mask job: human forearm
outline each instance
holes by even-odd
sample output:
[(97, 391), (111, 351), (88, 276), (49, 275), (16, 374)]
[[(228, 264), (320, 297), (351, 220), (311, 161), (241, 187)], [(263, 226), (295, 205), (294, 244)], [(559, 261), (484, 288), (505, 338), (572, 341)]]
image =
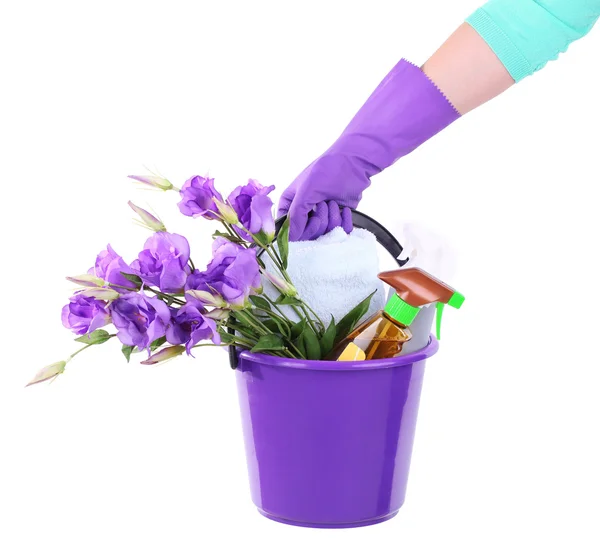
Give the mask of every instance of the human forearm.
[(508, 71), (492, 50), (476, 31), (469, 25), (465, 23), (458, 28), (434, 54), (427, 61), (422, 68), (424, 72), (446, 96), (461, 115), (468, 112), (503, 92), (515, 83)]
[(570, 43), (581, 38), (589, 32), (600, 15), (600, 0), (490, 0), (470, 16), (465, 24), (460, 26), (423, 66), (424, 71), (462, 114), (466, 113), (496, 96), (518, 81), (544, 67), (547, 62), (556, 58), (565, 51)]

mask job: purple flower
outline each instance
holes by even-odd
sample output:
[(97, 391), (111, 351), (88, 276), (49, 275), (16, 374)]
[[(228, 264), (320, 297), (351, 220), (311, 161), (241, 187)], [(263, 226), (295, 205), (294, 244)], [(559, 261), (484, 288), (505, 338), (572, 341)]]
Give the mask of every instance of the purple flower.
[(185, 290), (217, 291), (231, 306), (241, 308), (245, 306), (249, 295), (262, 287), (255, 249), (247, 249), (219, 237), (213, 242), (213, 259), (209, 264), (206, 271), (202, 272), (196, 270), (188, 278)]
[(179, 309), (171, 309), (173, 321), (166, 334), (167, 340), (170, 344), (175, 345), (185, 344), (187, 353), (191, 354), (192, 347), (200, 341), (211, 339), (218, 345), (220, 341), (215, 322), (211, 319), (207, 318), (203, 315), (204, 309), (197, 301), (192, 301), (187, 303)]
[(148, 347), (152, 342), (165, 335), (171, 318), (169, 307), (162, 301), (155, 297), (151, 298), (141, 293), (130, 292), (124, 295), (110, 305), (110, 309), (114, 324), (117, 329), (117, 336), (123, 344), (137, 347), (141, 350)]
[[(275, 231), (275, 226), (272, 211), (272, 202), (268, 195), (276, 188), (273, 186), (265, 187), (256, 181), (251, 179), (247, 185), (238, 187), (230, 194), (227, 200), (237, 213), (239, 219), (243, 226), (253, 234), (257, 234), (262, 231), (267, 235), (268, 242), (273, 239)], [(244, 239), (251, 240), (250, 236), (239, 228), (235, 228)]]
[(164, 232), (157, 232), (144, 243), (144, 250), (139, 253), (137, 260), (132, 263), (132, 267), (143, 280), (150, 285), (159, 287), (164, 293), (176, 293), (181, 291), (185, 285), (189, 271), (188, 263), (190, 256), (190, 248), (187, 239), (181, 235)]
[(182, 199), (179, 203), (178, 206), (182, 214), (193, 217), (201, 216), (208, 219), (216, 219), (218, 215), (218, 209), (213, 199), (214, 197), (221, 202), (223, 202), (222, 196), (214, 189), (214, 179), (206, 178), (199, 176), (193, 176), (185, 182), (180, 191)]
[(110, 315), (106, 309), (107, 303), (79, 293), (70, 298), (68, 305), (63, 306), (62, 313), (62, 322), (65, 327), (71, 330), (77, 335), (81, 335), (93, 332), (93, 331), (110, 323)]
[[(106, 250), (99, 253), (96, 259), (94, 267), (90, 268), (88, 273), (97, 277), (105, 280), (110, 283), (130, 288), (136, 288), (135, 284), (124, 277), (121, 273), (135, 274), (134, 270), (126, 264), (122, 257), (115, 252), (109, 244)], [(120, 292), (127, 291), (122, 289), (116, 288)]]

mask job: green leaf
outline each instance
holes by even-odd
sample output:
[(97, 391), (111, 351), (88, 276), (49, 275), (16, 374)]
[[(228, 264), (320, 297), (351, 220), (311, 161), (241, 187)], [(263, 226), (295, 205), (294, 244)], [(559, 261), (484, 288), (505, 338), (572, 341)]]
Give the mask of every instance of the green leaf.
[(75, 341), (89, 345), (94, 345), (101, 344), (112, 338), (113, 335), (110, 335), (106, 330), (98, 329), (89, 334), (86, 334), (75, 339)]
[(297, 298), (288, 296), (281, 294), (275, 302), (276, 304), (281, 305), (295, 305), (299, 306), (302, 305), (302, 301)]
[(321, 353), (323, 357), (327, 357), (333, 349), (336, 335), (336, 327), (335, 322), (332, 316), (331, 322), (322, 336), (320, 342)]
[(239, 238), (235, 237), (228, 233), (222, 232), (221, 232), (217, 230), (212, 235), (213, 238), (220, 237), (222, 237), (226, 239), (235, 243), (239, 243)]
[(234, 344), (234, 340), (233, 336), (225, 331), (220, 329), (219, 331), (219, 335), (223, 344), (230, 344), (228, 345)]
[(268, 312), (265, 310), (253, 309), (253, 314), (258, 321), (265, 327), (271, 331), (275, 332), (279, 332), (286, 338), (290, 336), (290, 329), (286, 322), (273, 312)]
[(307, 323), (305, 318), (302, 318), (302, 320), (292, 326), (291, 331), (290, 337), (293, 339), (297, 339), (302, 333), (306, 327)]
[(277, 329), (284, 337), (289, 338), (291, 337), (291, 330), (284, 320), (277, 317), (273, 316), (273, 320), (275, 321), (277, 325)]
[(255, 345), (251, 350), (251, 352), (280, 351), (286, 349), (280, 336), (276, 334), (268, 334), (260, 337)]
[(157, 339), (151, 343), (150, 348), (151, 352), (155, 351), (158, 348), (165, 343), (166, 343), (166, 337), (164, 336)]
[(121, 275), (134, 284), (139, 287), (142, 285), (142, 281), (140, 277), (138, 275), (121, 272)]
[(259, 337), (259, 333), (257, 333), (256, 326), (246, 318), (242, 312), (232, 312), (230, 319), (227, 325), (236, 331), (242, 334), (244, 338), (252, 340), (257, 340)]
[(262, 324), (267, 328), (272, 331), (275, 331), (279, 329), (277, 322), (274, 319), (270, 318), (262, 321)]
[(253, 295), (249, 296), (249, 298), (251, 301), (257, 308), (265, 310), (271, 310), (271, 306), (268, 301), (264, 298), (259, 296)]
[(344, 338), (351, 333), (354, 328), (360, 320), (368, 311), (371, 299), (376, 292), (373, 292), (364, 299), (341, 319), (337, 326), (335, 340), (336, 342)]
[(251, 340), (259, 338), (260, 334), (256, 332), (256, 330), (254, 327), (250, 328), (243, 326), (239, 323), (237, 323), (234, 328), (236, 332), (240, 333), (243, 337)]
[(304, 338), (302, 334), (300, 334), (297, 339), (296, 338), (293, 342), (294, 344), (298, 349), (301, 353), (301, 357), (302, 359), (306, 359), (306, 349), (304, 341)]
[(303, 331), (303, 337), (305, 345), (307, 359), (312, 360), (319, 360), (321, 357), (321, 351), (319, 341), (315, 333), (309, 327)]
[(129, 364), (131, 355), (135, 350), (135, 346), (123, 345), (121, 350), (127, 361)]
[(287, 269), (289, 252), (289, 235), (290, 221), (288, 216), (278, 233), (277, 238), (277, 244), (279, 252), (279, 255), (282, 261), (284, 269)]
[(269, 244), (272, 240), (272, 236), (270, 237), (263, 231), (262, 230), (257, 233), (253, 234), (255, 239), (262, 245), (265, 246)]

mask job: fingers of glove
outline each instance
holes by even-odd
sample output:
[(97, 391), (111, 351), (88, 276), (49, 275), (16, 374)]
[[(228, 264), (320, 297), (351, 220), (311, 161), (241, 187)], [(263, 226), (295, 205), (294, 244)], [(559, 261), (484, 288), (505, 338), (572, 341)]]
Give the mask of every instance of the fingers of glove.
[(328, 207), (326, 202), (321, 202), (316, 205), (314, 210), (309, 213), (307, 224), (305, 229), (300, 238), (300, 240), (314, 240), (320, 237), (326, 230), (328, 223)]
[(345, 232), (349, 234), (353, 230), (352, 217), (351, 209), (348, 207), (344, 207), (341, 213), (342, 223), (342, 227)]
[(342, 225), (342, 221), (341, 212), (339, 205), (334, 201), (330, 201), (327, 203), (328, 207), (328, 222), (327, 227), (324, 233), (328, 233), (332, 230)]
[(308, 207), (303, 204), (300, 204), (298, 199), (294, 199), (289, 207), (288, 214), (290, 222), (289, 240), (293, 242), (301, 240), (303, 234), (306, 228), (308, 220), (308, 216), (311, 209), (312, 205)]

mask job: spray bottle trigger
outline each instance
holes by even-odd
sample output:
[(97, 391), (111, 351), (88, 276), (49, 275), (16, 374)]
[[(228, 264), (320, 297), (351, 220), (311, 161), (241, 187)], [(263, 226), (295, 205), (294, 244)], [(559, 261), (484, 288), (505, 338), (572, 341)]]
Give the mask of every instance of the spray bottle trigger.
[(442, 317), (444, 309), (445, 304), (441, 302), (437, 302), (436, 305), (436, 336), (438, 340), (440, 340), (441, 332), (441, 327)]

